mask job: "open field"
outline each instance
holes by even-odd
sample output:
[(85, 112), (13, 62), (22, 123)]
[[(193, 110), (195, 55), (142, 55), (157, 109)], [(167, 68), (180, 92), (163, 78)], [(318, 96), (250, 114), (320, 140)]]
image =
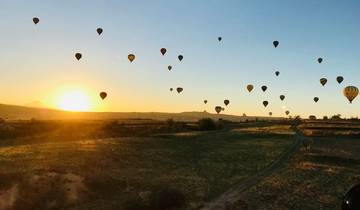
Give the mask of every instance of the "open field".
[[(76, 140), (69, 130), (61, 135), (52, 127), (51, 122), (46, 122), (43, 126), (50, 123), (51, 132), (45, 132), (45, 136), (52, 139), (44, 139), (42, 132), (33, 136), (35, 143), (21, 137), (8, 140), (0, 149), (0, 207), (13, 209), (155, 209), (149, 199), (158, 191), (170, 189), (184, 196), (185, 209), (196, 209), (217, 196), (236, 183), (256, 173), (276, 159), (287, 148), (294, 142), (291, 135), (280, 135), (254, 136), (250, 133), (230, 131), (233, 127), (217, 131), (193, 131), (185, 129), (181, 132), (166, 132), (160, 135), (136, 137), (117, 137), (95, 140), (86, 140), (79, 135)], [(73, 137), (66, 141), (67, 136)], [(12, 142), (18, 142), (13, 147)]]
[[(239, 195), (232, 209), (333, 209), (337, 208), (345, 191), (353, 184), (360, 181), (360, 143), (356, 137), (343, 134), (337, 138), (327, 136), (334, 134), (328, 133), (320, 138), (307, 134), (306, 130), (317, 129), (330, 131), (333, 125), (340, 129), (357, 129), (358, 124), (354, 123), (304, 122), (298, 126), (306, 135), (302, 139), (301, 148), (289, 154), (291, 159), (269, 170), (267, 169), (294, 145), (297, 133), (293, 129), (290, 121), (276, 122), (249, 122), (235, 123), (224, 121), (217, 122), (217, 130), (204, 131), (198, 122), (188, 122), (145, 120), (138, 119), (128, 120), (104, 121), (100, 120), (42, 121), (36, 120), (3, 122), (0, 127), (0, 209), (12, 210), (43, 209), (143, 209), (148, 210), (167, 209), (172, 205), (179, 209), (199, 209), (223, 195), (227, 195), (228, 190), (238, 186), (243, 190)], [(260, 181), (246, 183), (261, 173)]]
[[(293, 158), (289, 164), (265, 179), (242, 196), (235, 209), (272, 209), (276, 210), (289, 209), (340, 209), (341, 200), (346, 191), (353, 185), (360, 182), (360, 138), (348, 138), (343, 133), (341, 137), (315, 137), (306, 139), (302, 148)], [(342, 128), (338, 123), (337, 127), (344, 130), (349, 127), (349, 124)], [(316, 123), (316, 129), (319, 129), (320, 125)], [(310, 128), (312, 126), (307, 123), (306, 127)], [(327, 132), (326, 135), (332, 135)]]

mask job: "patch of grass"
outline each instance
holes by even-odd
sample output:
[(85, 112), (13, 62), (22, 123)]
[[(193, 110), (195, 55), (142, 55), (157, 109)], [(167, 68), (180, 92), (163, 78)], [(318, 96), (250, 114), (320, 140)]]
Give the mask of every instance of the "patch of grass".
[(310, 147), (301, 150), (293, 159), (289, 165), (283, 168), (275, 174), (267, 178), (258, 185), (250, 190), (242, 199), (242, 204), (245, 203), (248, 209), (272, 209), (276, 210), (289, 209), (315, 209), (340, 209), (342, 197), (352, 184), (360, 183), (360, 142), (356, 139), (317, 138), (311, 141)]

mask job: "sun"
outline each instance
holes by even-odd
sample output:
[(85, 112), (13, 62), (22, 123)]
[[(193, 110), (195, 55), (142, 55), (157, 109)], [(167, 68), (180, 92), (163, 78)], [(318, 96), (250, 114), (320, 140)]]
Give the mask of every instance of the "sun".
[(78, 90), (74, 90), (72, 91), (67, 91), (63, 93), (58, 97), (56, 106), (60, 109), (70, 111), (90, 111), (91, 109), (91, 102), (90, 98), (84, 91)]

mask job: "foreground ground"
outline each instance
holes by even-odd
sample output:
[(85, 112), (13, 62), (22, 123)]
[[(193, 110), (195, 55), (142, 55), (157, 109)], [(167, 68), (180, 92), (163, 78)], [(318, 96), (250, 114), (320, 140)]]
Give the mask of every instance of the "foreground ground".
[[(177, 124), (173, 122), (161, 123), (108, 123), (104, 126), (100, 122), (73, 123), (33, 122), (28, 125), (19, 124), (3, 125), (0, 153), (0, 209), (18, 210), (39, 209), (152, 209), (172, 209), (168, 206), (176, 204), (174, 209), (197, 209), (202, 208), (228, 192), (233, 187), (242, 184), (265, 170), (294, 145), (296, 134), (287, 122), (245, 123), (226, 125), (222, 129), (214, 131), (196, 131), (196, 125)], [(248, 185), (238, 196), (235, 203), (228, 209), (338, 209), (343, 194), (351, 185), (360, 181), (360, 142), (357, 136), (358, 124), (303, 123), (299, 127), (305, 135), (300, 148), (292, 153), (290, 159), (272, 170), (259, 180)]]
[[(165, 200), (169, 200), (169, 194), (174, 197), (174, 202), (184, 202), (183, 209), (196, 209), (217, 196), (233, 185), (256, 173), (278, 158), (284, 150), (293, 143), (292, 134), (288, 132), (289, 126), (284, 127), (285, 133), (269, 133), (267, 136), (241, 132), (236, 129), (226, 129), (206, 132), (192, 131), (161, 134), (150, 137), (128, 137), (110, 138), (99, 140), (65, 140), (47, 141), (40, 135), (41, 140), (34, 144), (28, 144), (30, 139), (22, 140), (16, 139), (17, 145), (3, 145), (0, 149), (0, 209), (139, 209), (163, 209), (157, 205)], [(164, 196), (160, 192), (167, 192)]]

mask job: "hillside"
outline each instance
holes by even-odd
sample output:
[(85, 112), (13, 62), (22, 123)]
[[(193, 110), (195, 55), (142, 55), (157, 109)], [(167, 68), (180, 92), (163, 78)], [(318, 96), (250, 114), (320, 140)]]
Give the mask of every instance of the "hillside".
[(255, 120), (255, 118), (262, 119), (270, 119), (266, 117), (254, 117), (250, 116), (246, 117), (233, 115), (215, 114), (208, 113), (204, 112), (193, 112), (171, 113), (149, 112), (73, 112), (50, 109), (38, 108), (34, 108), (22, 106), (8, 105), (0, 104), (0, 118), (8, 120), (27, 120), (31, 119), (46, 120), (63, 120), (72, 119), (95, 120), (120, 119), (145, 119), (164, 120), (172, 118), (172, 119), (180, 121), (196, 121), (202, 118), (211, 118), (216, 119), (220, 118), (231, 121), (235, 121)]

